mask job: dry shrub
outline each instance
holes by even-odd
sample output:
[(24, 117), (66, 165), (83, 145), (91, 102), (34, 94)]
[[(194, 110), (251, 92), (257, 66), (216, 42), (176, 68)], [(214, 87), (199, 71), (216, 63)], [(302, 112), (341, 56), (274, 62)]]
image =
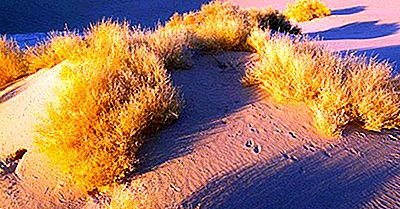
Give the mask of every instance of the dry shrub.
[(178, 25), (185, 25), (193, 33), (192, 46), (195, 48), (199, 48), (208, 51), (221, 51), (238, 50), (245, 42), (250, 28), (249, 19), (245, 12), (241, 8), (230, 3), (224, 3), (220, 1), (212, 1), (211, 3), (203, 5), (200, 11), (193, 13), (184, 14), (182, 17), (174, 16), (170, 22), (166, 24), (166, 27), (175, 27)]
[(28, 74), (28, 70), (24, 58), (23, 53), (18, 46), (15, 41), (11, 40), (7, 40), (5, 36), (0, 38), (0, 89), (4, 85), (17, 79), (23, 76)]
[(199, 49), (206, 51), (247, 51), (251, 50), (246, 43), (246, 41), (251, 31), (259, 27), (264, 30), (268, 28), (276, 31), (296, 34), (300, 34), (300, 29), (296, 26), (294, 26), (278, 11), (271, 8), (255, 9), (245, 9), (227, 2), (223, 2), (216, 0), (202, 6), (199, 11), (186, 13), (182, 15), (176, 14), (172, 16), (162, 29), (166, 30), (177, 29), (185, 31), (188, 35), (185, 40), (188, 40), (190, 48)]
[(303, 22), (312, 20), (312, 19), (325, 17), (330, 15), (331, 13), (330, 9), (322, 2), (319, 0), (296, 0), (294, 4), (289, 4), (288, 3), (287, 8), (284, 12), (284, 15), (288, 17), (290, 19), (294, 20), (298, 22)]
[(288, 33), (293, 34), (299, 34), (301, 33), (301, 29), (297, 26), (292, 24), (284, 15), (277, 10), (276, 10), (271, 7), (266, 7), (268, 8), (255, 8), (247, 9), (248, 14), (250, 18), (250, 22), (253, 24), (252, 28), (259, 28), (263, 30), (269, 29), (271, 30)]
[(84, 189), (90, 190), (112, 184), (124, 176), (125, 171), (131, 171), (137, 149), (144, 141), (147, 135), (176, 119), (180, 109), (180, 100), (162, 63), (156, 54), (145, 45), (139, 41), (141, 38), (135, 36), (126, 23), (121, 24), (109, 21), (104, 21), (91, 27), (85, 34), (85, 47), (80, 53), (80, 57), (63, 64), (61, 76), (65, 85), (56, 91), (57, 101), (52, 102), (48, 108), (48, 118), (38, 125), (38, 136), (36, 142), (39, 148), (43, 152), (66, 173), (70, 175), (75, 182)]
[(67, 32), (59, 33), (54, 32), (50, 34), (47, 41), (42, 42), (37, 45), (33, 47), (28, 47), (25, 53), (25, 56), (29, 67), (29, 71), (32, 73), (44, 68), (51, 68), (58, 64), (67, 59), (72, 59), (80, 56), (80, 52), (85, 47), (85, 43), (79, 35), (74, 32)]
[(270, 93), (273, 98), (280, 102), (304, 102), (313, 110), (315, 125), (328, 136), (336, 136), (341, 133), (343, 127), (350, 122), (356, 122), (363, 125), (365, 129), (378, 131), (384, 128), (392, 128), (399, 125), (399, 107), (400, 101), (398, 83), (398, 77), (391, 77), (392, 67), (386, 63), (349, 54), (344, 56), (329, 50), (313, 41), (305, 39), (291, 39), (287, 36), (270, 36), (266, 33), (256, 31), (249, 38), (249, 43), (258, 52), (259, 60), (249, 66), (243, 81), (248, 85), (257, 84)]
[(145, 40), (151, 50), (155, 52), (158, 57), (162, 60), (164, 64), (167, 69), (174, 69), (187, 68), (191, 65), (190, 62), (190, 54), (188, 50), (190, 46), (190, 42), (192, 41), (192, 32), (183, 25), (176, 25), (173, 27), (165, 27), (159, 24), (155, 31), (151, 32), (151, 31), (146, 34)]

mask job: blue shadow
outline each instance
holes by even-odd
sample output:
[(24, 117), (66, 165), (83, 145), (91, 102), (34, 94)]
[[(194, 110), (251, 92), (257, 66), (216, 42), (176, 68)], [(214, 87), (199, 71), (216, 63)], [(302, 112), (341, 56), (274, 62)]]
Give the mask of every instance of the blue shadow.
[(354, 6), (356, 7), (352, 7), (343, 9), (334, 10), (330, 13), (333, 15), (350, 15), (362, 12), (363, 11), (365, 11), (366, 7), (367, 6)]
[[(332, 158), (321, 152), (316, 152), (296, 161), (279, 157), (268, 162), (260, 162), (242, 169), (233, 171), (221, 177), (211, 179), (209, 183), (181, 203), (181, 208), (196, 208), (201, 205), (201, 208), (248, 208), (257, 209), (280, 208), (312, 208), (316, 209), (323, 208), (362, 208), (374, 202), (377, 193), (381, 191), (383, 185), (387, 185), (390, 181), (397, 178), (400, 174), (400, 167), (385, 158), (380, 151), (384, 149), (397, 150), (398, 142), (390, 141), (386, 142), (385, 139), (375, 136), (374, 139), (369, 139), (365, 142), (357, 142), (350, 146), (355, 146), (363, 152), (362, 157), (353, 156), (338, 148), (334, 148)], [(394, 198), (391, 202), (383, 202), (389, 209), (391, 204), (400, 200), (395, 195), (388, 194), (387, 199)], [(375, 162), (373, 166), (368, 166), (369, 162)], [(381, 156), (378, 163), (375, 156)]]
[(378, 21), (369, 21), (365, 22), (358, 22), (352, 23), (339, 27), (334, 28), (327, 30), (307, 34), (312, 38), (319, 37), (325, 40), (333, 40), (356, 39), (369, 39), (382, 37), (394, 34), (400, 29), (400, 25), (398, 23), (378, 24)]
[(69, 29), (81, 29), (85, 27), (89, 24), (95, 22), (104, 17), (111, 17), (117, 19), (126, 19), (134, 25), (139, 24), (146, 27), (153, 27), (158, 20), (165, 21), (175, 12), (184, 12), (192, 10), (199, 9), (202, 4), (208, 2), (208, 0), (193, 0), (189, 1), (185, 0), (121, 0), (117, 1), (103, 0), (37, 0), (33, 1), (21, 0), (0, 0), (0, 34), (19, 34), (41, 32), (46, 32), (54, 30), (63, 30), (67, 24)]
[(398, 74), (399, 70), (400, 56), (400, 45), (397, 45), (393, 46), (389, 46), (377, 48), (365, 49), (354, 50), (357, 55), (365, 55), (371, 57), (375, 57), (379, 60), (381, 61), (386, 60), (393, 65), (394, 71), (393, 69), (393, 74)]

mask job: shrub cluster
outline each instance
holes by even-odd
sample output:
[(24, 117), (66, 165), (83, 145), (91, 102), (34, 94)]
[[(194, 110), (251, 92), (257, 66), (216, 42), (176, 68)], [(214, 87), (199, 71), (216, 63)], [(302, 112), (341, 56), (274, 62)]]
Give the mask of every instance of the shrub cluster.
[(260, 31), (256, 31), (249, 37), (249, 44), (258, 52), (259, 60), (248, 67), (246, 75), (243, 80), (246, 85), (258, 85), (267, 91), (275, 99), (280, 102), (304, 102), (313, 110), (315, 125), (328, 136), (336, 136), (340, 134), (343, 127), (350, 122), (360, 123), (365, 129), (378, 131), (385, 128), (392, 128), (399, 125), (400, 119), (399, 77), (392, 77), (392, 67), (386, 62), (379, 62), (374, 59), (367, 59), (366, 57), (349, 54), (343, 56), (336, 52), (331, 51), (314, 41), (298, 38), (294, 40), (287, 36), (273, 35)]
[(184, 27), (191, 36), (190, 41), (190, 47), (200, 49), (207, 51), (228, 51), (232, 50), (245, 51), (249, 50), (246, 41), (251, 31), (256, 28), (267, 29), (267, 28), (281, 32), (299, 34), (300, 30), (297, 26), (293, 26), (285, 17), (276, 10), (271, 8), (257, 9), (245, 9), (227, 2), (222, 2), (217, 0), (205, 5), (203, 5), (199, 11), (186, 13), (182, 15), (176, 14), (171, 17), (170, 21), (166, 23), (165, 28), (179, 28)]
[(86, 30), (83, 36), (73, 32), (53, 33), (49, 40), (27, 50), (26, 55), (28, 66), (33, 71), (42, 68), (49, 68), (63, 62), (62, 79), (65, 85), (56, 92), (58, 100), (48, 106), (48, 118), (38, 125), (37, 146), (54, 162), (60, 166), (63, 171), (71, 175), (72, 179), (85, 189), (90, 190), (111, 184), (124, 176), (125, 171), (130, 170), (137, 150), (149, 134), (177, 118), (181, 104), (178, 94), (172, 85), (165, 68), (171, 69), (185, 67), (189, 61), (188, 48), (208, 50), (238, 50), (244, 48), (252, 27), (266, 27), (275, 18), (280, 20), (274, 23), (286, 25), (281, 29), (289, 29), (277, 11), (249, 12), (231, 4), (215, 1), (203, 6), (200, 11), (181, 15), (174, 15), (164, 26), (160, 25), (154, 30), (133, 29), (125, 22), (120, 24), (106, 19)]
[(303, 22), (312, 20), (312, 19), (325, 17), (330, 15), (331, 13), (330, 9), (322, 2), (319, 0), (296, 0), (294, 4), (288, 4), (287, 7), (288, 8), (284, 11), (284, 15), (288, 17), (290, 19), (299, 22)]
[(15, 80), (29, 73), (28, 69), (26, 65), (23, 53), (18, 46), (15, 41), (11, 40), (7, 40), (5, 36), (0, 38), (0, 88), (6, 84)]
[[(275, 30), (281, 32), (296, 34), (300, 34), (300, 29), (289, 22), (286, 17), (276, 10), (271, 8), (257, 9), (243, 9), (230, 3), (220, 1), (216, 0), (202, 6), (199, 11), (186, 13), (182, 15), (176, 14), (163, 26), (160, 23), (155, 30), (143, 30), (137, 29), (133, 30), (136, 41), (140, 42), (146, 45), (150, 50), (154, 52), (169, 70), (174, 69), (190, 67), (190, 54), (188, 49), (199, 49), (207, 51), (226, 51), (230, 50), (251, 51), (246, 41), (251, 31), (257, 28)], [(33, 47), (28, 47), (25, 51), (21, 51), (15, 43), (11, 41), (1, 40), (2, 58), (9, 60), (2, 62), (2, 77), (8, 77), (1, 80), (3, 84), (13, 81), (18, 77), (31, 74), (43, 68), (51, 68), (65, 60), (70, 60), (75, 59), (81, 56), (82, 50), (80, 49), (89, 47), (85, 39), (82, 35), (75, 32), (55, 32), (51, 33), (47, 40)]]
[[(56, 91), (57, 101), (52, 102), (48, 107), (48, 119), (44, 119), (37, 128), (39, 134), (36, 141), (40, 150), (48, 155), (48, 157), (84, 189), (89, 190), (112, 184), (123, 177), (125, 171), (132, 169), (132, 163), (135, 159), (135, 153), (147, 135), (176, 119), (180, 110), (180, 100), (178, 94), (173, 86), (164, 66), (157, 54), (141, 41), (143, 33), (132, 31), (126, 23), (122, 24), (110, 21), (104, 21), (90, 27), (85, 33), (83, 39), (79, 39), (79, 47), (76, 52), (80, 57), (75, 56), (62, 64), (61, 77), (65, 85)], [(54, 39), (65, 39), (69, 40), (71, 36), (61, 36)], [(58, 53), (63, 54), (68, 52), (61, 51)], [(49, 45), (56, 43), (52, 41)]]

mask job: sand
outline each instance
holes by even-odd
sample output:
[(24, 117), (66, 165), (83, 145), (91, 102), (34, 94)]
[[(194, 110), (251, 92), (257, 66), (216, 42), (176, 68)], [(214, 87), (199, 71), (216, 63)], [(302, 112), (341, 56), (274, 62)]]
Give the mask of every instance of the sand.
[[(136, 173), (132, 173), (131, 187), (143, 208), (400, 208), (400, 146), (399, 131), (368, 132), (353, 124), (347, 127), (341, 138), (324, 138), (313, 125), (311, 111), (304, 105), (281, 105), (271, 100), (265, 92), (252, 88), (244, 88), (240, 82), (246, 62), (252, 58), (250, 53), (229, 52), (218, 55), (195, 54), (192, 70), (172, 72), (173, 83), (181, 88), (185, 101), (185, 108), (179, 120), (151, 138), (138, 155), (140, 161)], [(34, 128), (38, 117), (44, 115), (45, 103), (54, 97), (52, 87), (60, 83), (58, 73), (61, 65), (49, 70), (44, 70), (0, 92), (0, 160), (21, 147), (28, 150), (12, 174), (1, 174), (0, 207), (21, 208), (97, 208), (96, 204), (85, 204), (85, 195), (81, 193), (62, 176), (34, 146)], [(400, 60), (398, 53), (400, 15), (395, 9), (400, 3), (384, 0), (377, 5), (371, 0), (338, 0), (326, 2), (335, 11), (333, 16), (300, 24), (304, 32), (311, 35), (322, 34), (326, 37), (320, 44), (328, 44), (335, 50), (359, 49), (369, 53), (376, 50), (382, 57), (396, 61)], [(271, 4), (277, 8), (284, 8), (285, 1), (242, 1), (234, 1), (244, 6), (259, 6)]]

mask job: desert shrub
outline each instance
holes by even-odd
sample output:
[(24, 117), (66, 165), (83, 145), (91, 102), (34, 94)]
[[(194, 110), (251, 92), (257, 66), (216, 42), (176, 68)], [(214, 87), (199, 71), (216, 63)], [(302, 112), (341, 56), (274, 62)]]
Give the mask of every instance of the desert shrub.
[(219, 51), (238, 50), (245, 43), (250, 27), (248, 18), (245, 12), (241, 8), (230, 3), (224, 3), (220, 1), (213, 1), (208, 4), (203, 5), (198, 12), (185, 14), (181, 17), (176, 16), (165, 26), (169, 27), (184, 24), (193, 33), (192, 46), (195, 48), (199, 48), (205, 50), (215, 50)]
[(142, 37), (135, 37), (135, 33), (129, 29), (128, 25), (109, 21), (104, 21), (91, 27), (85, 34), (85, 47), (80, 53), (80, 57), (62, 64), (61, 78), (64, 85), (56, 91), (57, 100), (48, 105), (48, 119), (44, 119), (37, 127), (38, 135), (36, 142), (39, 148), (43, 152), (66, 173), (71, 175), (72, 180), (84, 189), (90, 190), (112, 184), (124, 176), (125, 171), (132, 169), (132, 164), (135, 160), (135, 154), (138, 148), (149, 134), (176, 119), (180, 109), (180, 100), (162, 63), (156, 54), (140, 41)]
[(65, 32), (54, 32), (50, 33), (47, 41), (44, 41), (32, 47), (28, 47), (26, 50), (25, 55), (30, 72), (33, 73), (40, 69), (53, 67), (58, 64), (67, 59), (72, 59), (75, 57), (79, 57), (81, 52), (84, 47), (85, 49), (85, 42), (81, 39), (83, 38), (76, 33), (67, 31)]
[(296, 0), (294, 4), (289, 4), (288, 3), (287, 8), (284, 12), (284, 16), (285, 15), (290, 19), (300, 22), (309, 21), (316, 18), (321, 18), (327, 16), (331, 14), (330, 10), (324, 3), (319, 0)]
[(263, 30), (269, 29), (272, 30), (286, 33), (295, 34), (299, 34), (301, 31), (301, 29), (295, 25), (294, 25), (281, 13), (277, 10), (276, 10), (271, 7), (266, 7), (268, 8), (254, 8), (248, 9), (246, 10), (250, 18), (250, 23), (253, 24), (252, 28), (259, 28)]
[(192, 32), (186, 27), (182, 24), (168, 27), (163, 26), (159, 24), (155, 31), (149, 31), (145, 37), (145, 41), (151, 50), (155, 52), (158, 57), (162, 60), (164, 64), (167, 69), (171, 69), (188, 68), (190, 65), (190, 55), (189, 50), (192, 39)]
[(339, 53), (333, 52), (311, 40), (303, 39), (292, 39), (287, 36), (270, 36), (266, 33), (264, 37), (260, 31), (256, 32), (250, 36), (249, 44), (258, 52), (259, 60), (249, 66), (243, 80), (246, 85), (258, 85), (269, 93), (276, 100), (280, 102), (304, 102), (314, 111), (314, 122), (319, 129), (329, 136), (335, 136), (341, 133), (342, 128), (350, 122), (356, 122), (363, 125), (367, 130), (380, 130), (384, 128), (392, 128), (398, 126), (400, 117), (399, 110), (398, 77), (391, 77), (392, 67), (386, 63), (349, 54), (342, 57)]
[(162, 29), (166, 30), (177, 29), (185, 31), (187, 35), (185, 40), (189, 40), (189, 47), (206, 51), (247, 51), (251, 50), (246, 43), (246, 41), (251, 31), (257, 28), (275, 30), (281, 32), (296, 34), (300, 34), (300, 29), (296, 26), (294, 26), (278, 11), (271, 8), (257, 9), (245, 9), (227, 2), (223, 2), (216, 0), (202, 6), (199, 11), (186, 13), (182, 15), (176, 14), (172, 16)]
[(4, 85), (17, 79), (23, 76), (28, 74), (28, 71), (23, 54), (23, 53), (18, 46), (15, 41), (11, 40), (7, 40), (5, 36), (0, 38), (0, 89)]

